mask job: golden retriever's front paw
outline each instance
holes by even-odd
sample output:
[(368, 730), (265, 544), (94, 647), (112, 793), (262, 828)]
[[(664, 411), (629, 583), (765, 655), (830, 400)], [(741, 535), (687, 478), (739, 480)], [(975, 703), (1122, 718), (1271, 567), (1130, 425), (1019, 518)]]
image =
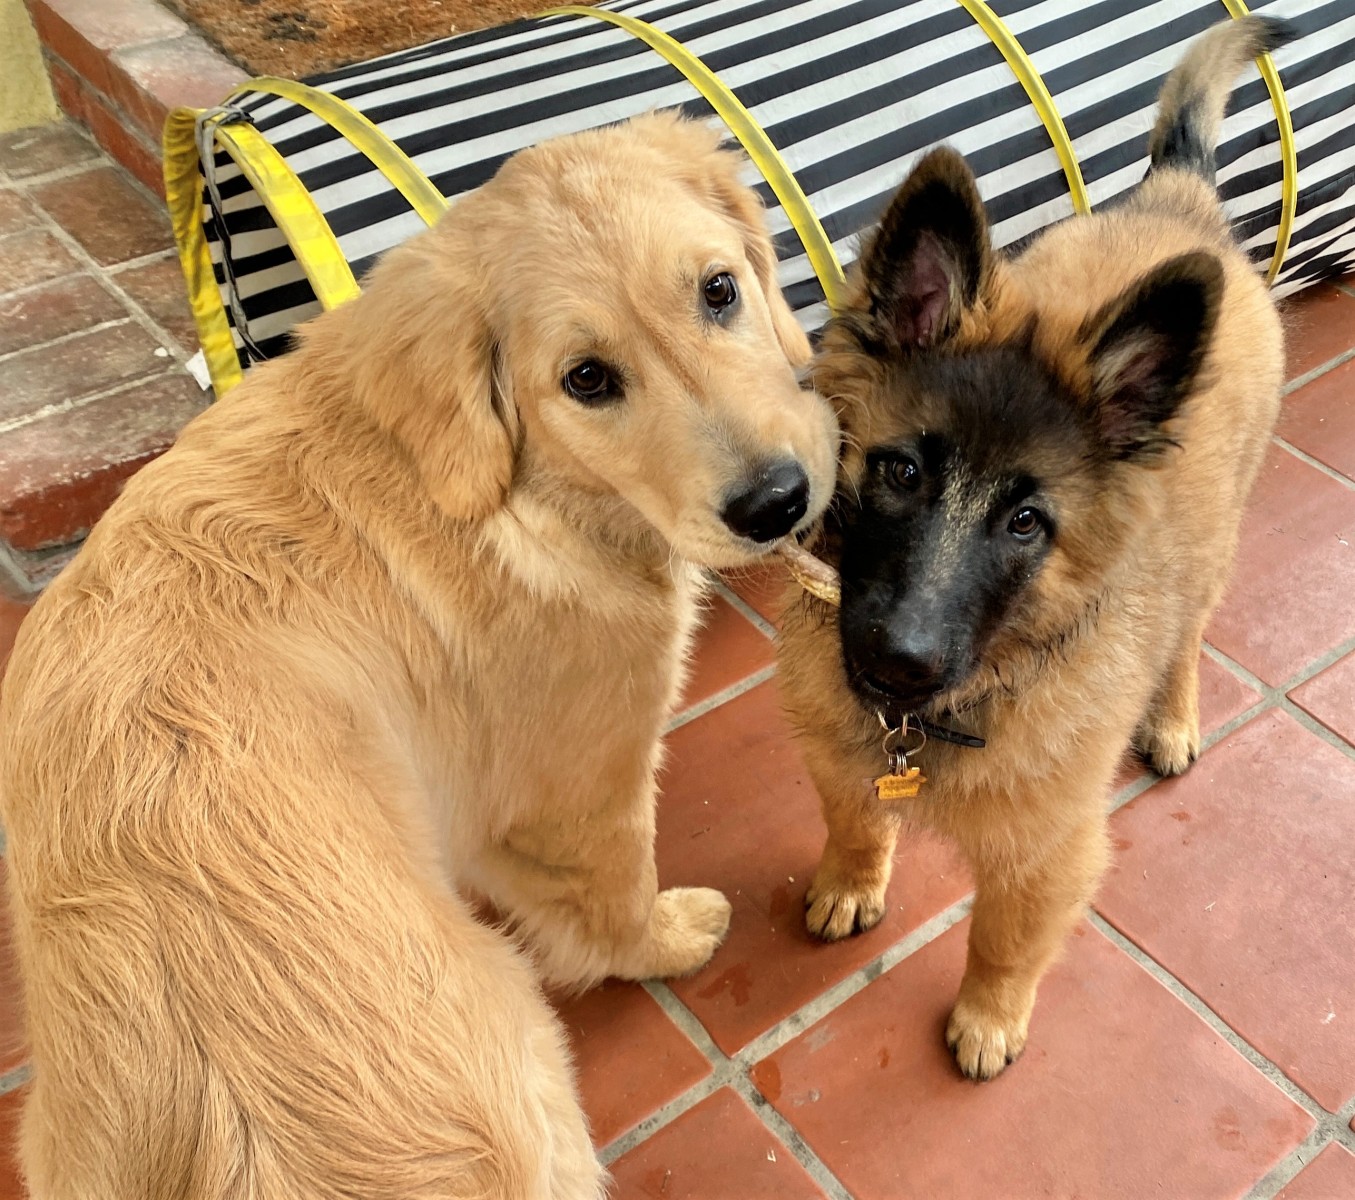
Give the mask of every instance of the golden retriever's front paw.
[(650, 921), (649, 962), (642, 967), (638, 977), (648, 978), (687, 975), (705, 965), (723, 940), (728, 929), (732, 911), (729, 901), (719, 890), (700, 887), (676, 887), (658, 893)]
[(962, 1073), (970, 1079), (985, 1081), (995, 1077), (1017, 1058), (1025, 1047), (1028, 1034), (1028, 1017), (1021, 1021), (1005, 1020), (987, 1012), (973, 1001), (960, 999), (952, 1011), (946, 1033), (946, 1040)]

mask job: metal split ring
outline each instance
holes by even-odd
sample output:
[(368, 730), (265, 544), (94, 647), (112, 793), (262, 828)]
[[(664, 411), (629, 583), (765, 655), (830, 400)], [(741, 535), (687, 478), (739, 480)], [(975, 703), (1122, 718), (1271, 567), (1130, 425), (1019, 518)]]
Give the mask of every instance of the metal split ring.
[[(892, 771), (899, 773), (907, 769), (909, 756), (919, 753), (927, 742), (927, 736), (924, 730), (911, 722), (909, 717), (905, 716), (898, 727), (890, 727), (882, 712), (878, 712), (877, 717), (885, 731), (882, 741), (882, 749), (889, 762)], [(918, 742), (910, 747), (907, 743), (909, 734), (917, 734)]]

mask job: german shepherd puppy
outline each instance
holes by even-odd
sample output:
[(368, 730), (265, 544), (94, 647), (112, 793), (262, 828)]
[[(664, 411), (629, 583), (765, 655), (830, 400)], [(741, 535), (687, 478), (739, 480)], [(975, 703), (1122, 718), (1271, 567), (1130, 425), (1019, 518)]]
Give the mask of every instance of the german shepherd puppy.
[[(880, 921), (897, 835), (905, 818), (954, 838), (967, 856), (977, 883), (966, 970), (945, 1037), (966, 1077), (992, 1079), (1024, 1049), (1038, 983), (1090, 898), (1107, 862), (1106, 812), (1112, 776), (1131, 742), (1161, 775), (1183, 773), (1198, 754), (1197, 666), (1203, 630), (1226, 584), (1243, 508), (1279, 410), (1283, 360), (1282, 328), (1264, 282), (1233, 241), (1214, 187), (1214, 149), (1230, 85), (1246, 61), (1293, 38), (1285, 22), (1252, 16), (1208, 30), (1164, 84), (1147, 177), (1124, 204), (1054, 226), (1015, 258), (995, 253), (974, 178), (961, 157), (944, 147), (926, 155), (900, 189), (862, 259), (849, 308), (828, 326), (814, 375), (818, 392), (834, 399), (845, 435), (838, 490), (817, 549), (841, 574), (841, 614), (808, 595), (787, 607), (781, 656), (782, 681), (823, 806), (829, 838), (806, 900), (809, 931), (833, 941)], [(913, 729), (885, 743), (911, 753), (893, 765), (922, 771), (917, 798), (888, 802), (871, 780), (891, 774), (881, 737), (910, 719)]]

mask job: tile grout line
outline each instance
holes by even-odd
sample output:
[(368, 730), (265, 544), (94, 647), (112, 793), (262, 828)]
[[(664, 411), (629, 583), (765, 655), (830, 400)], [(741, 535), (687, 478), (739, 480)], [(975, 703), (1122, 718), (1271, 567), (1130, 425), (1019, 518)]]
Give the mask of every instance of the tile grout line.
[[(1255, 1184), (1247, 1195), (1245, 1200), (1270, 1200), (1321, 1153), (1327, 1147), (1334, 1144), (1344, 1146), (1348, 1149), (1355, 1149), (1355, 1136), (1349, 1126), (1352, 1111), (1355, 1111), (1355, 1101), (1339, 1113), (1320, 1121), (1309, 1135)], [(1332, 1119), (1338, 1124), (1334, 1131), (1329, 1127)]]
[(1314, 1129), (1260, 1179), (1255, 1182), (1247, 1193), (1247, 1200), (1269, 1200), (1326, 1146), (1335, 1142), (1355, 1149), (1355, 1133), (1348, 1124), (1355, 1113), (1355, 1101), (1348, 1102), (1332, 1114), (1284, 1073), (1282, 1069), (1224, 1021), (1202, 998), (1183, 983), (1169, 970), (1123, 934), (1094, 908), (1088, 911), (1088, 919), (1095, 928), (1201, 1019), (1238, 1054), (1314, 1121)]
[(135, 322), (131, 314), (114, 318), (31, 345), (0, 353), (0, 366), (24, 354), (59, 346), (74, 340), (86, 334), (98, 332)]
[(886, 948), (878, 955), (827, 989), (819, 993), (786, 1017), (753, 1039), (732, 1057), (748, 1068), (770, 1056), (803, 1032), (829, 1015), (876, 980), (948, 931), (968, 915), (972, 907), (972, 892), (958, 900)]
[[(876, 979), (950, 929), (970, 912), (972, 897), (967, 895), (905, 936), (878, 955), (768, 1029), (731, 1056), (725, 1054), (690, 1008), (663, 981), (649, 981), (642, 985), (674, 1025), (696, 1046), (712, 1066), (711, 1074), (652, 1113), (601, 1150), (598, 1156), (608, 1164), (648, 1139), (719, 1088), (738, 1085), (738, 1079), (745, 1079), (747, 1087), (756, 1091), (747, 1072), (752, 1067), (854, 996)], [(809, 1162), (797, 1153), (797, 1159), (820, 1182), (816, 1154)], [(764, 1121), (780, 1137), (779, 1128)], [(823, 1174), (832, 1175), (820, 1164)]]
[(776, 664), (772, 663), (756, 672), (688, 707), (671, 718), (663, 731), (665, 736), (730, 701), (735, 699), (772, 678), (776, 672)]
[(1309, 732), (1331, 746), (1349, 759), (1355, 762), (1355, 746), (1353, 746), (1291, 701), (1286, 698), (1275, 706)]
[(1326, 1119), (1338, 1119), (1284, 1073), (1278, 1065), (1256, 1048), (1234, 1029), (1202, 998), (1179, 979), (1168, 969), (1120, 931), (1095, 908), (1090, 907), (1086, 918), (1097, 930), (1146, 971), (1160, 984), (1198, 1016), (1221, 1038), (1308, 1115), (1321, 1126)]
[[(51, 233), (77, 260), (85, 265), (86, 270), (106, 292), (118, 300), (137, 322), (161, 344), (178, 365), (185, 365), (189, 357), (172, 335), (149, 315), (146, 311), (115, 279), (111, 267), (100, 264), (40, 203), (34, 202), (34, 209)], [(142, 255), (112, 266), (123, 267), (141, 263), (149, 255)]]
[(815, 1182), (831, 1200), (853, 1200), (852, 1195), (812, 1148), (798, 1129), (773, 1106), (757, 1089), (745, 1071), (736, 1077), (734, 1084), (735, 1089), (759, 1120), (794, 1157)]
[(22, 416), (0, 421), (0, 435), (19, 430), (48, 418), (77, 411), (101, 399), (176, 374), (178, 364), (164, 361), (160, 370), (122, 380), (111, 386), (61, 402), (46, 405), (35, 411)]
[(642, 987), (656, 1002), (669, 1020), (695, 1045), (711, 1066), (711, 1071), (704, 1078), (649, 1114), (598, 1151), (599, 1160), (608, 1166), (629, 1151), (644, 1142), (719, 1089), (730, 1084), (740, 1069), (715, 1044), (709, 1033), (694, 1015), (661, 979), (641, 982)]
[(32, 1069), (26, 1062), (0, 1075), (0, 1096), (4, 1096), (28, 1083), (32, 1077)]
[[(1221, 666), (1262, 695), (1262, 702), (1248, 711), (1256, 716), (1266, 708), (1272, 707), (1288, 715), (1304, 728), (1348, 757), (1355, 759), (1355, 747), (1315, 718), (1289, 697), (1288, 693), (1298, 688), (1355, 651), (1355, 637), (1340, 644), (1313, 660), (1277, 687), (1268, 684), (1218, 648), (1208, 643), (1202, 643), (1205, 652)], [(1241, 719), (1236, 719), (1229, 725), (1241, 725)]]
[(770, 640), (775, 642), (777, 635), (775, 627), (763, 617), (726, 584), (723, 579), (717, 578), (714, 582), (714, 591)]
[(106, 269), (110, 275), (117, 276), (164, 261), (172, 261), (177, 264), (179, 260), (178, 251), (173, 247), (164, 250), (150, 252), (146, 254), (134, 257)]
[(1339, 353), (1332, 358), (1312, 368), (1303, 374), (1285, 383), (1281, 389), (1281, 397), (1287, 397), (1313, 381), (1327, 374), (1355, 357), (1355, 347), (1351, 347)]
[(668, 1017), (697, 1047), (711, 1063), (712, 1071), (708, 1076), (651, 1116), (663, 1120), (642, 1132), (639, 1124), (608, 1146), (599, 1156), (608, 1165), (628, 1150), (643, 1143), (656, 1132), (723, 1087), (732, 1087), (758, 1119), (832, 1200), (852, 1200), (850, 1194), (789, 1121), (780, 1115), (754, 1085), (748, 1073), (749, 1063), (737, 1055), (733, 1059), (724, 1054), (695, 1015), (663, 981), (648, 981), (642, 985)]
[(1305, 463), (1313, 467), (1348, 489), (1355, 490), (1355, 481), (1289, 442), (1276, 433), (1271, 439), (1273, 444)]
[(64, 181), (116, 162), (98, 144), (90, 143), (96, 151), (95, 156), (81, 162), (34, 175), (19, 177), (9, 176), (9, 182), (12, 189), (19, 192), (26, 192), (33, 188)]
[[(22, 301), (31, 294), (46, 288), (88, 276), (89, 272), (83, 263), (77, 262), (71, 270), (63, 271), (55, 275), (25, 285), (0, 292), (0, 304), (10, 305), (17, 301)], [(45, 227), (37, 226), (22, 233), (44, 233), (51, 237), (51, 231)]]

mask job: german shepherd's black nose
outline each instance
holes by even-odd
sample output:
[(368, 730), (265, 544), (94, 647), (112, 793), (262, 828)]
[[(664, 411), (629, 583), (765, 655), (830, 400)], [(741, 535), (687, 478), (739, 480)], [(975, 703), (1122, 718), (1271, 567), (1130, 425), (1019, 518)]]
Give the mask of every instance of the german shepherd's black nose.
[(860, 664), (865, 681), (874, 689), (908, 700), (920, 700), (935, 694), (943, 686), (946, 664), (940, 631), (929, 622), (900, 616), (892, 620), (873, 624), (863, 658)]
[(726, 500), (721, 516), (725, 524), (737, 535), (761, 543), (775, 540), (789, 533), (807, 512), (809, 497), (809, 482), (801, 465), (793, 460), (785, 460), (761, 469), (747, 485)]

